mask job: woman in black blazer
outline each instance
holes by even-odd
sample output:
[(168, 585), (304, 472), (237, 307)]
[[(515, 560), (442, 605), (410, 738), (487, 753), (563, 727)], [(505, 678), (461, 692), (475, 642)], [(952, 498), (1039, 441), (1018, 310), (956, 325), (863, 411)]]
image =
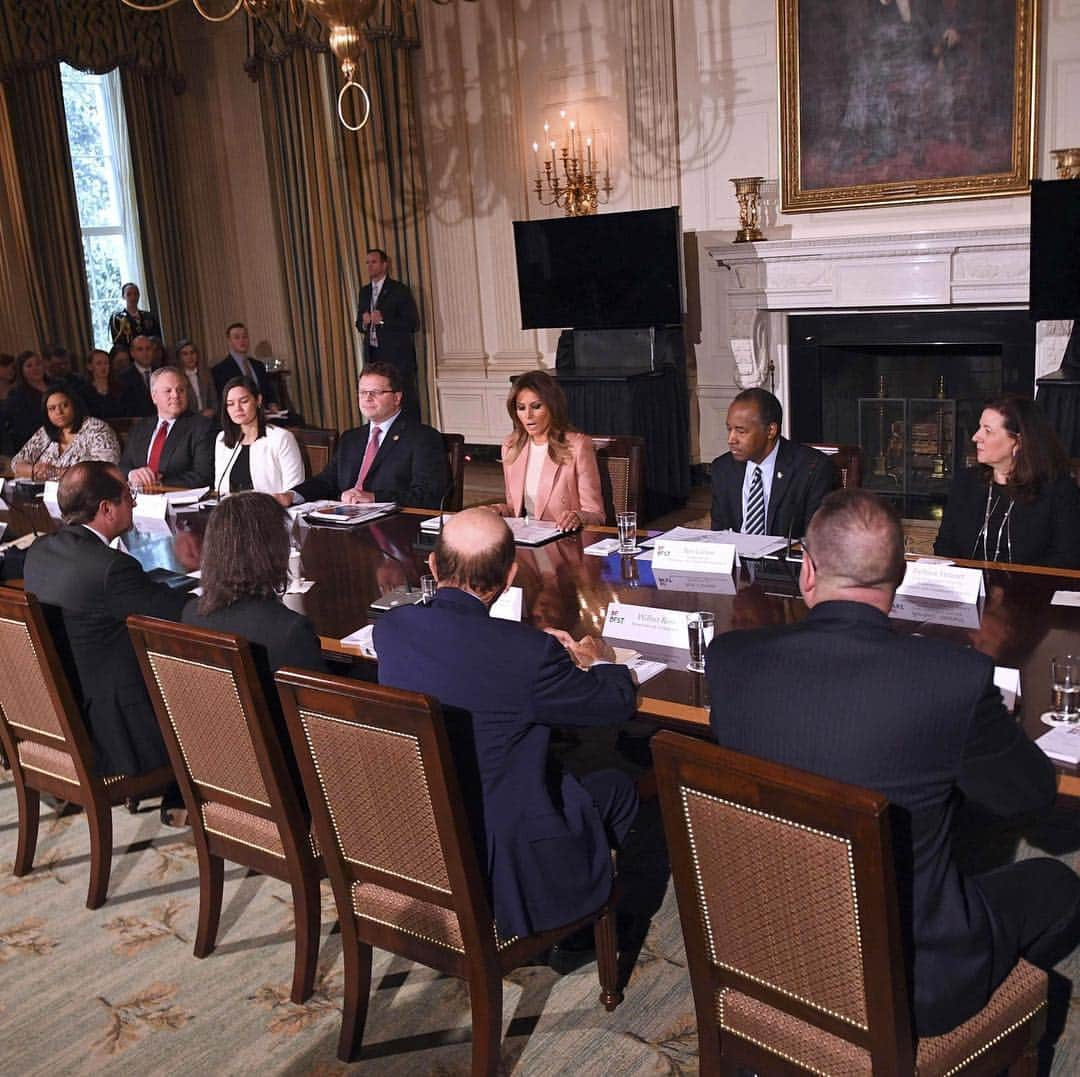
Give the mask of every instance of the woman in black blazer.
[(1032, 400), (1009, 395), (987, 405), (972, 440), (976, 443), (978, 466), (958, 472), (953, 482), (934, 550), (940, 556), (1067, 568), (1080, 568), (1080, 492), (1070, 472), (1068, 459), (1050, 424)]
[(269, 495), (248, 490), (225, 499), (214, 510), (207, 525), (203, 547), (201, 579), (203, 594), (186, 605), (181, 619), (187, 624), (242, 636), (248, 640), (264, 678), (285, 665), (326, 672), (319, 639), (307, 618), (285, 606), (280, 598), (287, 584), (290, 549), (288, 513)]

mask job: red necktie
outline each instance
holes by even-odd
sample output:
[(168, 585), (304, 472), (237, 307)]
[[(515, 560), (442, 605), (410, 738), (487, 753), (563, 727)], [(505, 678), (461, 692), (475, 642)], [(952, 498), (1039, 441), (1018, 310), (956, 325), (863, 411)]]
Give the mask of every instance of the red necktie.
[(358, 478), (355, 487), (358, 491), (363, 490), (363, 485), (378, 450), (380, 441), (381, 428), (373, 424), (369, 437)]
[(156, 474), (159, 473), (159, 466), (162, 453), (168, 433), (168, 422), (162, 421), (158, 427), (151, 446), (147, 463), (148, 468)]

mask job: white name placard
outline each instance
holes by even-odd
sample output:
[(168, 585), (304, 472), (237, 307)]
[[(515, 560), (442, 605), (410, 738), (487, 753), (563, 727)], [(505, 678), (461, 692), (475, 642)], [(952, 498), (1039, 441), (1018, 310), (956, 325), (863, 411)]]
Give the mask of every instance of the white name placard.
[(978, 603), (943, 601), (939, 599), (926, 599), (909, 595), (896, 595), (889, 616), (903, 620), (931, 623), (961, 628), (976, 629), (981, 626), (981, 611)]
[(520, 622), (522, 617), (523, 601), (523, 588), (516, 586), (511, 586), (494, 602), (490, 609), (490, 616), (497, 618)]
[(683, 541), (658, 537), (653, 546), (653, 570), (673, 569), (689, 572), (731, 574), (735, 566), (735, 548), (734, 544), (693, 541)]
[(897, 590), (896, 595), (941, 599), (956, 602), (974, 603), (985, 594), (982, 570), (928, 561), (915, 561), (908, 563), (904, 581)]
[(706, 573), (668, 570), (661, 570), (654, 567), (654, 578), (657, 589), (707, 594), (724, 594), (733, 595), (737, 593), (737, 586), (733, 576), (725, 573)]
[(58, 493), (59, 481), (45, 481), (44, 488), (43, 499), (46, 504), (54, 505), (58, 505)]
[(607, 609), (602, 636), (671, 648), (689, 650), (688, 621), (691, 614), (685, 612), (622, 604), (618, 602), (610, 602)]
[(167, 494), (152, 494), (138, 493), (133, 515), (137, 519), (165, 520), (169, 504)]

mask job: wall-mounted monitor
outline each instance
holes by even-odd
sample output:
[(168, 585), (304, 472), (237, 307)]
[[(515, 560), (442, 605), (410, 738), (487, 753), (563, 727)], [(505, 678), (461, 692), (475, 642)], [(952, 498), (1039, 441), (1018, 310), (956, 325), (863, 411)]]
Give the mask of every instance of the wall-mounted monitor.
[(680, 208), (600, 214), (584, 217), (513, 222), (523, 329), (552, 328), (603, 329), (675, 325), (682, 321)]

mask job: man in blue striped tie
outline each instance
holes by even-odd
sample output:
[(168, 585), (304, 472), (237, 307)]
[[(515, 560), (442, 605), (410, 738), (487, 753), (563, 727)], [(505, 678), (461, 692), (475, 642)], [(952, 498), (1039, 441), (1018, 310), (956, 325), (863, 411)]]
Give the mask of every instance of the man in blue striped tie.
[(829, 492), (832, 474), (828, 459), (819, 451), (789, 441), (781, 436), (782, 408), (775, 395), (761, 388), (752, 388), (743, 391), (734, 398), (727, 412), (728, 452), (714, 460), (712, 466), (712, 527), (716, 530), (734, 530), (749, 534), (788, 535), (801, 538), (823, 497)]

